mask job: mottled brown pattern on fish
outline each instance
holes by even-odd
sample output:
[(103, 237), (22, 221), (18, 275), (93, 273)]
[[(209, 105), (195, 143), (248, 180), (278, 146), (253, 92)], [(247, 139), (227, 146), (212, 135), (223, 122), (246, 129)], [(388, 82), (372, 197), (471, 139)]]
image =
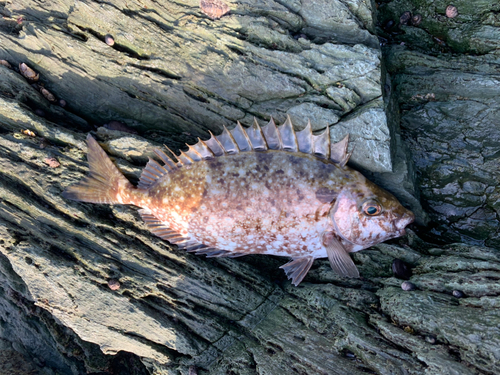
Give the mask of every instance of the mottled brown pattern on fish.
[(273, 151), (225, 156), (196, 163), (186, 168), (182, 168), (164, 177), (150, 189), (150, 195), (153, 199), (150, 208), (156, 216), (173, 228), (179, 228), (184, 222), (188, 224), (187, 232), (200, 243), (237, 252), (256, 253), (281, 253), (289, 256), (323, 250), (320, 243), (316, 248), (311, 244), (321, 231), (329, 227), (327, 215), (331, 205), (318, 200), (316, 191), (329, 189), (338, 190), (340, 186), (345, 186), (349, 179), (343, 170), (331, 162), (325, 161), (320, 162), (313, 156)]
[(369, 181), (359, 173), (345, 166), (351, 154), (347, 152), (347, 137), (331, 146), (328, 130), (317, 136), (312, 134), (310, 124), (302, 131), (296, 134), (289, 119), (278, 129), (272, 120), (262, 129), (257, 123), (245, 130), (239, 123), (230, 133), (226, 128), (220, 136), (199, 142), (180, 155), (177, 163), (160, 150), (154, 151), (164, 164), (150, 160), (143, 171), (137, 188), (132, 187), (91, 136), (87, 137), (89, 148), (88, 158), (90, 169), (89, 176), (63, 193), (66, 198), (88, 202), (133, 204), (143, 208), (140, 214), (153, 233), (190, 251), (209, 256), (237, 256), (256, 253), (293, 257), (291, 261), (281, 267), (296, 286), (301, 282), (316, 258), (328, 257), (332, 268), (341, 275), (358, 278), (359, 273), (348, 253), (364, 249), (372, 245), (404, 234), (404, 227), (414, 220), (413, 214), (402, 206), (394, 196)]
[(149, 208), (156, 217), (167, 224), (171, 228), (186, 237), (189, 233), (189, 225), (191, 215), (203, 205), (203, 199), (206, 189), (206, 177), (208, 170), (206, 163), (198, 163), (187, 166), (178, 169), (173, 173), (164, 176), (148, 189), (146, 196), (146, 200), (151, 204), (138, 206)]

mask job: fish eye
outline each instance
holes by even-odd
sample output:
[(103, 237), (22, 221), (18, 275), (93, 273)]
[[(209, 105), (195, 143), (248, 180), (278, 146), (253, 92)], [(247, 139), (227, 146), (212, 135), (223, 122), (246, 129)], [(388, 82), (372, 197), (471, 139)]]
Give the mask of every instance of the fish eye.
[(382, 211), (382, 207), (381, 206), (378, 202), (374, 200), (369, 200), (371, 201), (367, 201), (362, 204), (362, 211), (365, 215), (370, 216), (375, 216), (379, 215)]

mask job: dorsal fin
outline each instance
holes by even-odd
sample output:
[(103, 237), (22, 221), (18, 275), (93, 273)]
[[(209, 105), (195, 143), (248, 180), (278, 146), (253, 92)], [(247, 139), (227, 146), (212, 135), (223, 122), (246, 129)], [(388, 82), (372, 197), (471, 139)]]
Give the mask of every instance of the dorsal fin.
[[(175, 162), (166, 154), (161, 150), (157, 149), (154, 149), (155, 154), (164, 162), (165, 166), (166, 167), (170, 170), (177, 168), (177, 166)], [(165, 146), (169, 151), (173, 154), (168, 148), (168, 147)]]
[(142, 171), (138, 185), (138, 188), (144, 188), (144, 189), (148, 188), (161, 177), (168, 173), (168, 170), (162, 166), (157, 162), (150, 158), (146, 166)]
[(287, 115), (287, 119), (282, 125), (278, 127), (280, 134), (283, 149), (289, 151), (295, 152), (298, 150), (297, 141), (291, 120), (289, 115)]
[(185, 152), (186, 155), (193, 161), (199, 161), (203, 159), (201, 154), (196, 150), (194, 146), (186, 144), (188, 147), (188, 151)]
[(235, 128), (231, 130), (231, 134), (238, 145), (239, 151), (243, 152), (252, 150), (252, 146), (247, 134), (245, 130), (242, 126), (238, 120)]
[(198, 143), (192, 146), (192, 148), (196, 150), (201, 156), (203, 160), (214, 158), (214, 154), (208, 147), (205, 142), (198, 138)]
[(319, 135), (314, 135), (312, 136), (313, 152), (317, 157), (328, 159), (330, 154), (330, 139), (329, 128), (327, 127), (323, 133)]
[(313, 135), (310, 120), (302, 131), (295, 132), (289, 115), (281, 126), (277, 127), (272, 117), (267, 125), (261, 128), (255, 118), (252, 126), (246, 130), (238, 121), (235, 128), (230, 131), (224, 126), (223, 131), (219, 136), (214, 136), (210, 131), (210, 139), (204, 141), (199, 138), (195, 145), (188, 145), (188, 150), (177, 156), (166, 146), (167, 150), (178, 159), (177, 163), (160, 150), (154, 150), (156, 155), (165, 163), (164, 167), (150, 160), (141, 176), (139, 187), (148, 187), (166, 172), (198, 161), (210, 159), (228, 154), (234, 154), (247, 151), (283, 150), (291, 152), (300, 152), (314, 155), (320, 158), (329, 159), (343, 168), (348, 161), (352, 153), (347, 151), (349, 135), (339, 142), (334, 144), (330, 143), (330, 134), (328, 126), (320, 135)]
[(216, 157), (224, 155), (225, 152), (223, 147), (221, 144), (214, 135), (210, 132), (211, 137), (209, 140), (205, 141), (205, 143)]
[(334, 162), (338, 164), (343, 168), (347, 163), (353, 151), (347, 153), (347, 149), (349, 140), (349, 133), (340, 141), (331, 145), (330, 159)]
[(252, 126), (246, 129), (246, 132), (251, 143), (253, 149), (257, 151), (264, 151), (268, 149), (266, 142), (262, 133), (262, 131), (257, 121), (254, 116), (254, 121)]
[(238, 146), (230, 132), (229, 132), (225, 126), (224, 125), (224, 129), (221, 135), (217, 136), (216, 137), (222, 146), (224, 150), (227, 154), (232, 154), (239, 153), (239, 149)]
[(189, 165), (193, 164), (194, 160), (188, 155), (182, 151), (180, 151), (180, 155), (178, 156), (177, 156), (179, 160), (182, 165)]
[(312, 154), (313, 152), (313, 135), (312, 133), (310, 121), (308, 120), (307, 126), (301, 131), (297, 132), (296, 135), (298, 146), (299, 151), (305, 153)]
[(262, 132), (265, 138), (267, 145), (269, 149), (278, 150), (282, 149), (282, 143), (279, 130), (278, 129), (272, 117), (271, 118), (269, 122), (266, 126), (262, 127)]

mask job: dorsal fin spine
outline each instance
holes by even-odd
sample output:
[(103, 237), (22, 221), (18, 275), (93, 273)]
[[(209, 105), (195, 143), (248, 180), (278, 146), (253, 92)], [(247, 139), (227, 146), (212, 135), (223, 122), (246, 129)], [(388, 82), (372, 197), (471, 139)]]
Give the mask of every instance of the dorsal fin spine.
[(246, 130), (247, 135), (250, 141), (252, 148), (257, 151), (264, 151), (268, 149), (268, 147), (263, 134), (260, 126), (257, 121), (255, 117), (254, 118), (253, 125), (247, 129)]
[(186, 146), (188, 146), (188, 150), (184, 153), (194, 161), (199, 161), (203, 159), (202, 156), (193, 146), (186, 143)]
[[(157, 149), (155, 149), (154, 152), (164, 163), (166, 168), (167, 167), (170, 170), (174, 169), (176, 166), (175, 162), (166, 154), (161, 150)], [(169, 149), (165, 146), (167, 149), (168, 150), (171, 152)]]
[(298, 148), (300, 152), (311, 154), (313, 153), (313, 141), (310, 121), (308, 119), (308, 122), (306, 126), (302, 131), (296, 132), (296, 136), (297, 140)]
[(262, 132), (266, 141), (267, 145), (269, 149), (278, 150), (282, 149), (283, 145), (281, 139), (280, 133), (273, 119), (272, 116), (268, 124), (262, 128)]
[(211, 136), (209, 140), (205, 141), (206, 145), (209, 147), (212, 152), (216, 157), (221, 156), (225, 154), (225, 151), (223, 147), (217, 138), (209, 131), (210, 135)]
[(149, 188), (155, 182), (163, 176), (168, 173), (168, 170), (166, 169), (153, 159), (149, 158), (149, 160), (142, 172), (140, 178), (138, 186), (140, 188)]
[(180, 151), (180, 155), (176, 156), (166, 145), (165, 147), (179, 162), (174, 161), (161, 150), (155, 149), (156, 155), (165, 163), (164, 167), (151, 158), (143, 172), (144, 176), (143, 186), (169, 171), (199, 161), (230, 154), (253, 150), (259, 151), (272, 150), (281, 150), (311, 154), (324, 159), (328, 159), (344, 168), (353, 152), (347, 152), (349, 134), (336, 144), (331, 144), (329, 126), (320, 135), (313, 135), (310, 120), (302, 131), (295, 132), (289, 114), (286, 120), (280, 127), (276, 126), (273, 117), (264, 127), (260, 127), (256, 119), (250, 128), (245, 129), (239, 121), (234, 129), (230, 131), (223, 125), (223, 131), (219, 136), (215, 136), (210, 132), (210, 139), (204, 141), (199, 138), (195, 145), (188, 145), (188, 152)]
[(216, 137), (218, 141), (219, 141), (223, 148), (226, 153), (231, 154), (239, 153), (240, 151), (237, 143), (234, 139), (232, 135), (225, 126), (223, 126), (224, 130), (223, 131), (220, 135)]
[(163, 175), (167, 173), (168, 171), (168, 169), (167, 169), (162, 166), (157, 162), (153, 159), (149, 158), (149, 167), (153, 169), (155, 171), (157, 175)]
[(280, 127), (278, 127), (282, 142), (282, 146), (284, 150), (295, 152), (298, 150), (297, 141), (294, 129), (289, 114), (286, 120)]
[(237, 121), (237, 123), (236, 127), (231, 130), (231, 134), (236, 142), (240, 151), (243, 152), (252, 150), (252, 146), (247, 134), (245, 130), (239, 121)]
[(330, 159), (334, 162), (338, 164), (343, 168), (347, 163), (353, 151), (347, 153), (347, 149), (349, 141), (349, 133), (340, 141), (331, 145)]
[(200, 153), (201, 158), (205, 160), (208, 159), (212, 159), (214, 156), (214, 154), (206, 144), (204, 141), (199, 138), (198, 139), (198, 143), (197, 143), (191, 147), (194, 149), (199, 155)]
[(182, 151), (180, 151), (180, 156), (179, 154), (178, 158), (182, 165), (189, 165), (194, 163), (193, 159), (191, 159), (189, 155), (188, 155)]
[(328, 159), (330, 155), (330, 141), (329, 128), (327, 127), (324, 131), (324, 132), (316, 136), (314, 134), (312, 138), (313, 142), (313, 153), (318, 156), (322, 158)]

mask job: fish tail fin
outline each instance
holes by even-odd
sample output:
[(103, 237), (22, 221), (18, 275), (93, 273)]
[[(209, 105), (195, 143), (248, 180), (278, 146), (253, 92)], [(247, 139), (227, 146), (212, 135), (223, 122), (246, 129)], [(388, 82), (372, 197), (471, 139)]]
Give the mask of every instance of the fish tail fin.
[(77, 183), (68, 187), (62, 194), (63, 197), (68, 199), (85, 202), (114, 204), (119, 203), (124, 203), (119, 193), (133, 187), (133, 186), (118, 169), (93, 137), (89, 135), (87, 136), (88, 152), (87, 157), (90, 171), (88, 176)]

